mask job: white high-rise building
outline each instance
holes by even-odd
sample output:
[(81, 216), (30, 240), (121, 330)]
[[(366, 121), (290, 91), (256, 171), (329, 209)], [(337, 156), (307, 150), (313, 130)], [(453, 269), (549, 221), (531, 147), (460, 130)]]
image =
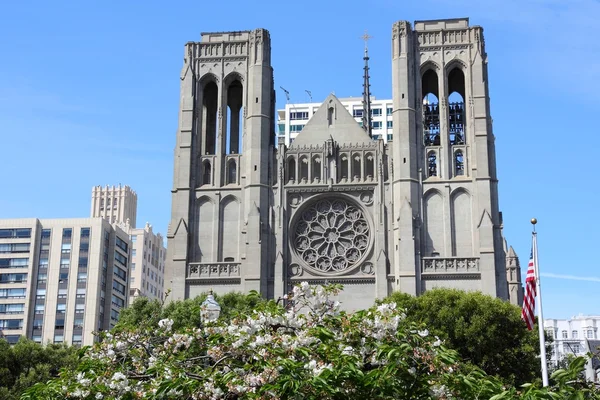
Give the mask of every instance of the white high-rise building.
[(164, 295), (164, 269), (166, 250), (162, 234), (152, 232), (152, 226), (148, 223), (142, 228), (136, 228), (137, 202), (137, 194), (128, 186), (97, 186), (92, 189), (92, 200), (91, 209), (92, 217), (101, 217), (117, 225), (130, 235), (130, 239), (133, 245), (131, 252), (131, 266), (129, 284), (130, 303), (140, 296), (162, 300)]
[[(315, 113), (322, 103), (303, 103), (301, 104), (286, 104), (285, 109), (281, 109), (277, 111), (278, 117), (278, 131), (279, 141), (284, 140), (286, 146), (290, 145)], [(378, 100), (373, 96), (371, 96), (372, 134), (374, 139), (383, 139), (386, 144), (388, 140), (392, 140), (393, 128), (392, 114), (393, 106), (393, 99)], [(362, 97), (339, 98), (342, 104), (350, 113), (362, 127), (363, 109)]]
[(150, 224), (146, 223), (145, 228), (130, 228), (129, 231), (132, 244), (132, 256), (130, 280), (130, 304), (139, 296), (162, 300), (164, 299), (164, 271), (166, 256), (166, 250), (163, 237), (160, 233), (154, 233)]
[(93, 332), (112, 328), (118, 319), (121, 308), (127, 304), (128, 298), (127, 284), (128, 280), (130, 240), (128, 234), (102, 218), (44, 219), (0, 219), (0, 335), (13, 344), (22, 335), (41, 343), (59, 343), (64, 342), (76, 345), (91, 345), (95, 339)]

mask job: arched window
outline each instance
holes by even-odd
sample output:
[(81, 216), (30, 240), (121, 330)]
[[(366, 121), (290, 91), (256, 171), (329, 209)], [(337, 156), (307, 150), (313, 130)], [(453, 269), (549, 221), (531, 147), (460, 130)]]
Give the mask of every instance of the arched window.
[(440, 146), (440, 125), (439, 102), (438, 77), (437, 73), (432, 69), (428, 69), (422, 76), (422, 90), (423, 112), (423, 122), (424, 142), (425, 146)]
[(455, 176), (463, 176), (465, 172), (464, 169), (464, 159), (462, 150), (457, 150), (454, 154), (454, 160)]
[(340, 178), (343, 179), (348, 179), (348, 162), (349, 162), (347, 154), (341, 154), (340, 157)]
[(203, 167), (202, 184), (205, 185), (210, 185), (211, 183), (211, 165), (209, 161), (207, 160), (206, 159), (203, 163)]
[(374, 157), (372, 153), (367, 153), (365, 156), (365, 179), (370, 180), (374, 179), (375, 175), (374, 166)]
[(241, 154), (242, 128), (242, 120), (243, 116), (242, 112), (243, 98), (243, 87), (241, 83), (238, 79), (234, 79), (227, 87), (227, 122), (226, 143), (225, 148), (226, 154)]
[(308, 182), (309, 178), (309, 162), (308, 157), (304, 156), (300, 157), (299, 166), (300, 170), (299, 175), (299, 181), (303, 181)]
[(428, 177), (431, 177), (438, 176), (437, 159), (437, 155), (435, 151), (430, 151), (427, 156), (428, 172)]
[(237, 183), (237, 168), (236, 161), (232, 159), (228, 161), (227, 168), (227, 184), (233, 184)]
[(312, 175), (313, 181), (320, 181), (321, 179), (321, 173), (322, 167), (321, 158), (318, 156), (314, 156), (312, 160)]
[(216, 148), (216, 139), (218, 136), (217, 132), (218, 108), (218, 89), (217, 84), (213, 81), (206, 83), (203, 89), (203, 125), (202, 130), (203, 138), (204, 154), (215, 154)]
[(356, 153), (354, 153), (352, 157), (352, 179), (355, 180), (359, 180), (362, 178), (361, 169), (361, 158), (360, 154)]
[(296, 163), (294, 157), (290, 157), (288, 160), (287, 167), (287, 177), (288, 175), (287, 183), (292, 182), (292, 184), (295, 180), (296, 174)]
[(454, 67), (448, 75), (448, 89), (449, 93), (448, 102), (448, 124), (449, 140), (451, 145), (461, 145), (465, 144), (466, 138), (465, 127), (466, 129), (465, 96), (465, 79), (463, 71), (458, 67)]

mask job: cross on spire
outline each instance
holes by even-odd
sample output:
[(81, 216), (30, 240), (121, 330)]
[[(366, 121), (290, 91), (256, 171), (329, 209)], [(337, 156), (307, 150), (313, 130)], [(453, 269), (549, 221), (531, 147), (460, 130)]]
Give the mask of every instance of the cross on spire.
[(365, 30), (365, 32), (363, 36), (361, 36), (361, 39), (363, 39), (365, 43), (365, 49), (367, 49), (368, 45), (368, 40), (372, 39), (373, 37), (369, 35), (367, 30)]

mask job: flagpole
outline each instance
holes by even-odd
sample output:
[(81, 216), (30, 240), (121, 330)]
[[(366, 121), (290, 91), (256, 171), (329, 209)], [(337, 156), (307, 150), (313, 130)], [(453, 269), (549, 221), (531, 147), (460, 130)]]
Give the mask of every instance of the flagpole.
[(543, 386), (545, 387), (549, 386), (545, 342), (545, 335), (542, 302), (541, 287), (538, 260), (537, 237), (537, 233), (535, 229), (537, 222), (537, 218), (532, 218), (531, 222), (533, 226), (532, 238), (533, 254), (536, 288), (538, 308), (538, 328), (539, 332), (540, 354), (541, 367)]

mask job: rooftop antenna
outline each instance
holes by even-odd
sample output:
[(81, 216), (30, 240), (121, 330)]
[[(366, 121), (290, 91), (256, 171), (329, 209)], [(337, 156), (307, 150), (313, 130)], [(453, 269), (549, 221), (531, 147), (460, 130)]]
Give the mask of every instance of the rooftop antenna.
[(311, 104), (313, 102), (312, 98), (312, 94), (311, 91), (307, 90), (304, 91), (308, 94), (310, 101)]
[(280, 85), (281, 90), (283, 90), (285, 94), (286, 98), (286, 102), (289, 103), (290, 99), (290, 92), (281, 86)]
[(372, 137), (371, 116), (371, 110), (369, 74), (369, 67), (368, 62), (369, 58), (368, 53), (368, 40), (372, 38), (365, 29), (365, 34), (361, 37), (365, 43), (365, 47), (363, 60), (365, 61), (364, 71), (363, 94), (363, 128), (369, 135), (369, 137)]

